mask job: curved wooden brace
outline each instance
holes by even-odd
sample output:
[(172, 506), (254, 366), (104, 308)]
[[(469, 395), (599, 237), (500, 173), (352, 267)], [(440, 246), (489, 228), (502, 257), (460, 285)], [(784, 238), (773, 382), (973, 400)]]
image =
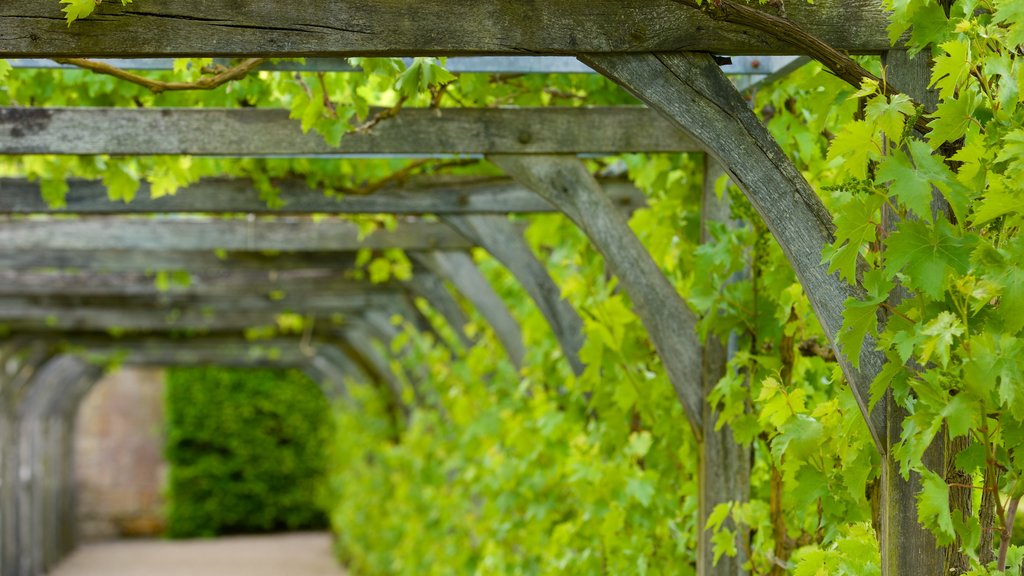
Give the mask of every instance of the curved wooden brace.
[[(800, 281), (830, 342), (836, 348), (836, 337), (841, 327), (845, 300), (861, 292), (829, 272), (822, 262), (822, 250), (834, 240), (832, 219), (819, 198), (708, 53), (611, 55), (587, 54), (580, 59), (621, 85), (696, 139), (725, 169), (733, 180), (744, 192), (782, 248)], [(884, 362), (884, 356), (877, 351), (873, 342), (869, 341), (863, 346), (859, 369), (855, 369), (845, 354), (837, 354), (844, 374), (850, 383), (875, 442), (882, 454), (887, 454), (885, 408), (882, 402), (873, 411), (869, 410), (870, 384)]]
[(412, 255), (416, 260), (450, 283), (471, 303), (490, 325), (513, 363), (517, 368), (522, 366), (525, 351), (520, 327), (505, 304), (480, 272), (471, 256), (467, 252), (445, 251), (435, 251)]
[(519, 282), (534, 301), (546, 319), (576, 375), (581, 375), (585, 367), (579, 358), (579, 353), (584, 341), (582, 320), (572, 305), (562, 298), (560, 289), (544, 266), (526, 243), (521, 230), (510, 221), (507, 216), (484, 215), (452, 216), (443, 219), (473, 242), (486, 250), (506, 267)]
[(424, 298), (430, 306), (440, 314), (452, 329), (464, 347), (470, 347), (475, 344), (475, 339), (469, 337), (464, 328), (469, 322), (468, 318), (456, 300), (444, 284), (443, 280), (433, 273), (428, 271), (416, 272), (414, 280), (406, 283), (407, 287), (417, 296)]
[(695, 333), (696, 319), (629, 226), (627, 222), (580, 160), (570, 156), (496, 156), (489, 158), (512, 176), (537, 192), (557, 206), (584, 231), (618, 277), (633, 303), (635, 310), (648, 332), (687, 415), (690, 425), (699, 440), (702, 436), (703, 408), (704, 399), (700, 384), (701, 362), (701, 345)]

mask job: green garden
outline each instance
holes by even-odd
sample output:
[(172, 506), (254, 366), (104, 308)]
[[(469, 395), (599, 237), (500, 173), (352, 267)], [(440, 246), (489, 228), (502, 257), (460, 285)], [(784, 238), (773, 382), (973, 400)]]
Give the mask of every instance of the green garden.
[(367, 1), (3, 0), (0, 17), (0, 574), (35, 576), (55, 568), (75, 547), (69, 421), (99, 376), (122, 365), (171, 366), (168, 384), (169, 536), (190, 537), (329, 528), (337, 561), (354, 576), (604, 574), (732, 576), (1024, 575), (1024, 237), (1024, 3), (1017, 0), (729, 0)]

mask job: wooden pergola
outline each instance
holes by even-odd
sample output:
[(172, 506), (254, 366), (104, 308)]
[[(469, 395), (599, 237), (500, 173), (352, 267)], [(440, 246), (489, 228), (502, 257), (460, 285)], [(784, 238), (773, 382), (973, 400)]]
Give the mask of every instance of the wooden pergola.
[[(580, 227), (619, 278), (662, 361), (700, 446), (700, 526), (717, 503), (747, 499), (750, 456), (716, 425), (705, 396), (724, 372), (725, 350), (698, 340), (694, 315), (628, 226), (625, 214), (643, 204), (643, 195), (623, 179), (594, 177), (581, 157), (639, 152), (705, 152), (707, 172), (723, 170), (746, 195), (783, 249), (832, 344), (840, 328), (845, 300), (860, 293), (821, 264), (822, 250), (833, 241), (831, 214), (759, 120), (715, 56), (758, 56), (770, 67), (737, 58), (733, 72), (784, 73), (792, 64), (768, 56), (801, 53), (803, 49), (763, 30), (715, 19), (682, 1), (670, 0), (422, 0), (273, 2), (268, 0), (150, 0), (130, 4), (104, 2), (93, 16), (68, 28), (51, 1), (5, 0), (0, 7), (0, 56), (20, 66), (53, 66), (52, 58), (113, 58), (120, 65), (159, 70), (173, 57), (308, 57), (304, 70), (343, 70), (352, 56), (451, 56), (464, 58), (462, 70), (562, 72), (596, 71), (616, 81), (647, 107), (405, 110), (367, 133), (347, 135), (337, 149), (301, 130), (285, 111), (254, 109), (0, 108), (0, 155), (197, 155), (241, 157), (485, 157), (508, 177), (417, 179), (367, 196), (327, 197), (299, 182), (282, 182), (283, 210), (269, 210), (245, 181), (211, 178), (169, 197), (114, 204), (98, 182), (71, 182), (66, 208), (52, 210), (42, 201), (36, 183), (0, 179), (0, 323), (12, 329), (0, 350), (0, 436), (3, 452), (0, 491), (0, 573), (34, 576), (54, 566), (73, 546), (69, 439), (76, 405), (101, 372), (84, 358), (115, 358), (130, 364), (284, 365), (304, 368), (332, 397), (345, 397), (347, 381), (377, 382), (401, 407), (400, 378), (370, 341), (390, 341), (395, 329), (387, 319), (397, 313), (425, 331), (431, 329), (410, 298), (421, 297), (443, 316), (466, 345), (473, 345), (451, 286), (486, 319), (514, 364), (522, 364), (524, 352), (519, 326), (467, 252), (482, 247), (506, 267), (543, 312), (574, 371), (580, 372), (581, 320), (507, 215), (558, 211)], [(916, 479), (902, 480), (888, 453), (899, 437), (901, 414), (884, 399), (868, 410), (869, 386), (883, 364), (882, 355), (866, 344), (857, 369), (843, 354), (836, 354), (882, 457), (882, 562), (885, 575), (938, 574), (943, 568), (933, 538), (916, 524)], [(880, 3), (864, 0), (786, 3), (785, 17), (830, 46), (851, 54), (880, 55), (900, 88), (926, 102), (927, 64), (891, 47)], [(405, 249), (416, 264), (412, 281), (377, 285), (346, 279), (359, 249)], [(321, 329), (308, 341), (296, 337), (253, 345), (241, 339), (243, 329), (270, 324), (284, 311), (316, 318)], [(403, 214), (399, 227), (362, 237), (357, 226), (338, 217), (314, 221), (309, 214)], [(701, 532), (697, 571), (703, 575), (743, 575), (740, 560), (724, 558), (713, 566), (710, 542)], [(189, 270), (195, 279), (190, 287), (157, 292), (147, 270)], [(703, 218), (727, 220), (707, 177)], [(145, 332), (145, 338), (116, 341), (102, 334), (114, 327)]]

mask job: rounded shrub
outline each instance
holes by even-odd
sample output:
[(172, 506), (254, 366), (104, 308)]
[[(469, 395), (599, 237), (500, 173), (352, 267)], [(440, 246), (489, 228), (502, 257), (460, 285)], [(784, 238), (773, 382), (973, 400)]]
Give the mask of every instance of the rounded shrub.
[(327, 467), (326, 447), (331, 435), (330, 406), (316, 384), (296, 370), (200, 368), (176, 368), (167, 372), (167, 434), (166, 455), (169, 463), (168, 536), (174, 538), (204, 537), (236, 533), (252, 533), (319, 528), (326, 526), (326, 517), (320, 505), (320, 494)]

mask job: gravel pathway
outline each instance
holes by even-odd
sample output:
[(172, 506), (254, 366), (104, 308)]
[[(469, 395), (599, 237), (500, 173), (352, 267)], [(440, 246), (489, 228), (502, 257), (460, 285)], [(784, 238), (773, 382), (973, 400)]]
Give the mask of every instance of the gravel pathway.
[(85, 545), (53, 572), (50, 576), (344, 576), (345, 572), (337, 564), (332, 554), (329, 535), (316, 533), (224, 538), (212, 540), (180, 541), (123, 541)]

